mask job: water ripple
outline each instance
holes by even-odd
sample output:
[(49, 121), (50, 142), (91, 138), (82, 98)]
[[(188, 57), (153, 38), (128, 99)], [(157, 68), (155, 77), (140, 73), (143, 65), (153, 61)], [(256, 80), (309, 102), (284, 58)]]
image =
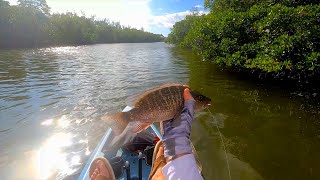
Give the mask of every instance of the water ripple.
[[(119, 111), (125, 104), (125, 100), (129, 95), (163, 82), (186, 82), (188, 78), (186, 65), (176, 63), (171, 56), (169, 46), (162, 43), (154, 43), (150, 44), (119, 44), (67, 47), (47, 48), (37, 49), (0, 51), (0, 135), (0, 172), (5, 179), (19, 179), (23, 173), (24, 177), (36, 178), (52, 176), (59, 180), (74, 175), (79, 172), (94, 147), (107, 128), (100, 120), (100, 116), (107, 112)], [(34, 162), (45, 162), (40, 174)], [(17, 173), (13, 169), (19, 169), (21, 173)]]

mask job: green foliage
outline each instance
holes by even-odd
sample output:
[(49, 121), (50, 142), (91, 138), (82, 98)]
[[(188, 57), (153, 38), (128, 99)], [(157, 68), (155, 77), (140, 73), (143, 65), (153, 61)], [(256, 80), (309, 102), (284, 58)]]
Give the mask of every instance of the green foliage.
[(33, 9), (15, 6), (10, 7), (0, 7), (0, 47), (18, 47), (37, 46), (47, 41), (48, 37), (46, 31), (45, 33), (47, 19), (49, 19), (45, 15), (38, 11), (33, 10)]
[(19, 0), (19, 6), (11, 6), (5, 1), (0, 0), (0, 47), (8, 48), (27, 47), (34, 47), (56, 45), (75, 45), (99, 43), (137, 42), (154, 42), (163, 41), (164, 37), (163, 36), (128, 27), (121, 26), (119, 22), (109, 22), (108, 20), (98, 21), (94, 20), (94, 18), (89, 18), (72, 13), (60, 14), (49, 14), (49, 8), (47, 5), (45, 0)]
[(204, 0), (204, 7), (207, 8), (211, 8), (213, 5), (215, 1), (216, 0)]
[(166, 42), (173, 44), (181, 44), (185, 37), (193, 27), (192, 24), (200, 20), (201, 16), (200, 17), (198, 13), (194, 13), (193, 15), (187, 15), (185, 19), (176, 23), (175, 23), (170, 34), (166, 40)]
[(46, 0), (18, 0), (19, 6), (26, 8), (30, 8), (38, 10), (43, 13), (45, 14), (49, 14), (50, 9), (48, 5), (47, 4)]
[[(181, 26), (179, 21), (174, 27), (168, 38), (176, 40), (169, 42), (184, 47), (191, 47), (194, 51), (205, 59), (209, 59), (220, 65), (227, 67), (267, 73), (271, 73), (275, 75), (281, 74), (290, 75), (291, 78), (310, 77), (317, 77), (320, 73), (320, 59), (319, 55), (320, 51), (320, 2), (313, 0), (306, 1), (304, 0), (245, 0), (241, 1), (235, 0), (216, 0), (211, 7), (211, 11), (208, 15), (199, 17), (201, 20), (191, 22), (186, 26)], [(175, 32), (188, 32), (178, 34)], [(188, 30), (182, 29), (189, 26)]]
[(56, 44), (87, 44), (94, 43), (95, 37), (95, 28), (94, 21), (83, 16), (80, 17), (73, 13), (67, 13), (65, 14), (53, 14), (50, 18), (48, 22), (48, 30), (51, 40)]
[(9, 2), (2, 0), (0, 0), (0, 8), (3, 7), (9, 7)]

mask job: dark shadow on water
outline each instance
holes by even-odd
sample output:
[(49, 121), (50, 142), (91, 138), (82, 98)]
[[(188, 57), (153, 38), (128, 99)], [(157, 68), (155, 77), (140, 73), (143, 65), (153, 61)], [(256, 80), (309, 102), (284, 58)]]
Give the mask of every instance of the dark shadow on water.
[[(318, 94), (316, 89), (306, 89), (312, 91), (305, 91), (306, 87), (296, 86), (291, 83), (256, 78), (251, 75), (223, 70), (212, 63), (201, 59), (187, 51), (175, 48), (171, 50), (175, 58), (188, 62), (189, 72), (190, 77), (189, 85), (198, 90), (213, 100), (213, 105), (210, 109), (214, 115), (215, 120), (207, 115), (198, 117), (193, 132), (193, 138), (201, 159), (204, 164), (204, 174), (209, 179), (227, 179), (225, 163), (222, 157), (213, 154), (219, 154), (221, 147), (216, 128), (217, 122), (221, 129), (226, 145), (227, 151), (232, 159), (230, 163), (232, 179), (259, 179), (260, 176), (264, 179), (316, 179), (320, 178), (320, 169), (317, 162), (320, 162), (320, 117), (320, 110)], [(220, 167), (216, 167), (218, 163)]]

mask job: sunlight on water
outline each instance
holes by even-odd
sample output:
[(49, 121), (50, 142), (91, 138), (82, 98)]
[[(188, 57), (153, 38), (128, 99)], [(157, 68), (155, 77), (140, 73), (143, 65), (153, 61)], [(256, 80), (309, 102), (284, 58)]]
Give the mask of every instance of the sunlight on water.
[[(75, 152), (71, 154), (64, 150), (78, 144), (88, 144), (88, 140), (84, 139), (76, 140), (74, 143), (75, 136), (74, 134), (61, 132), (55, 134), (47, 139), (41, 147), (36, 153), (32, 161), (37, 163), (32, 163), (36, 166), (35, 175), (38, 179), (47, 179), (52, 177), (56, 174), (59, 173), (60, 176), (63, 177), (70, 175), (77, 171), (81, 163), (81, 156)], [(46, 126), (51, 126), (55, 125), (59, 128), (65, 129), (69, 127), (70, 123), (70, 120), (65, 114), (55, 121), (54, 119), (48, 119), (42, 122), (41, 121), (41, 125)], [(85, 153), (83, 153), (87, 156), (91, 153), (89, 147), (85, 147)], [(76, 121), (82, 121), (79, 119), (75, 121), (78, 125), (79, 123)]]
[(206, 179), (227, 179), (225, 155), (221, 148), (219, 135), (216, 126), (221, 130), (230, 162), (230, 167), (232, 179), (261, 179), (260, 174), (263, 179), (320, 179), (319, 157), (320, 145), (320, 114), (318, 109), (311, 104), (286, 96), (287, 92), (276, 90), (269, 90), (240, 79), (228, 73), (219, 71), (218, 67), (187, 52), (162, 43), (134, 44), (116, 44), (69, 47), (41, 48), (43, 49), (0, 50), (0, 180), (15, 179), (76, 179), (107, 128), (100, 118), (104, 114), (119, 111), (124, 107), (126, 97), (165, 82), (187, 83), (193, 88), (213, 99), (212, 113), (213, 118), (204, 113), (199, 115), (193, 125), (192, 140), (198, 152)]
[(91, 153), (88, 147), (86, 149), (85, 155), (87, 155), (87, 156)]
[(61, 47), (47, 48), (47, 50), (50, 50), (48, 51), (53, 52), (59, 54), (67, 54), (74, 53), (78, 51), (78, 48), (77, 47), (73, 47), (69, 46), (70, 47)]
[(71, 164), (70, 165), (67, 159), (67, 154), (63, 153), (62, 148), (65, 147), (70, 146), (72, 143), (71, 138), (72, 140), (72, 138), (71, 134), (59, 133), (57, 133), (49, 138), (40, 149), (38, 152), (37, 160), (38, 164), (38, 174), (40, 179), (46, 179), (52, 176), (58, 170), (64, 174), (72, 174), (74, 170), (71, 168), (73, 164), (79, 163), (80, 157), (75, 155), (72, 159)]
[(58, 126), (62, 128), (66, 128), (70, 125), (70, 121), (67, 119), (65, 115), (63, 115), (58, 121)]
[(162, 43), (153, 43), (149, 44), (117, 44), (69, 47), (58, 47), (0, 52), (0, 71), (2, 75), (0, 79), (0, 94), (4, 97), (0, 101), (0, 179), (42, 179), (73, 179), (80, 173), (90, 155), (105, 132), (106, 128), (100, 119), (103, 114), (121, 110), (127, 96), (160, 83), (169, 82), (187, 82), (187, 68), (185, 64), (172, 57), (169, 46)]
[(45, 126), (51, 126), (53, 123), (53, 119), (49, 119), (44, 121), (40, 124), (42, 125)]

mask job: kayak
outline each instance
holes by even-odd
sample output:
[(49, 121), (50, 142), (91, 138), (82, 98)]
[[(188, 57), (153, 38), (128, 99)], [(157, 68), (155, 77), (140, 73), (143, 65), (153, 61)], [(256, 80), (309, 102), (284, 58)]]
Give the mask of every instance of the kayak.
[[(78, 180), (89, 180), (89, 171), (91, 163), (97, 158), (102, 157), (106, 158), (110, 163), (113, 169), (116, 179), (148, 179), (151, 170), (153, 153), (154, 147), (156, 145), (157, 141), (162, 140), (162, 136), (157, 127), (152, 124), (147, 130), (143, 131), (135, 136), (130, 138), (130, 141), (124, 142), (122, 146), (115, 150), (108, 150), (113, 148), (108, 144), (115, 138), (111, 128), (108, 129), (91, 155), (78, 178)], [(124, 112), (130, 111), (132, 107), (126, 106), (123, 111)]]
[[(91, 163), (97, 158), (102, 157), (106, 158), (110, 163), (113, 169), (116, 179), (125, 180), (123, 179), (131, 180), (147, 180), (151, 171), (153, 155), (154, 148), (157, 142), (163, 138), (158, 128), (153, 124), (149, 128), (137, 134), (133, 134), (132, 136), (121, 139), (121, 137), (117, 139), (113, 134), (111, 128), (108, 129), (91, 155), (78, 178), (78, 180), (89, 180), (89, 171)], [(195, 149), (192, 143), (193, 153), (197, 162), (198, 168), (200, 173), (202, 174), (202, 167)], [(113, 139), (120, 141), (121, 146), (115, 148), (111, 144)], [(126, 112), (132, 109), (130, 106), (126, 106), (122, 112)]]

